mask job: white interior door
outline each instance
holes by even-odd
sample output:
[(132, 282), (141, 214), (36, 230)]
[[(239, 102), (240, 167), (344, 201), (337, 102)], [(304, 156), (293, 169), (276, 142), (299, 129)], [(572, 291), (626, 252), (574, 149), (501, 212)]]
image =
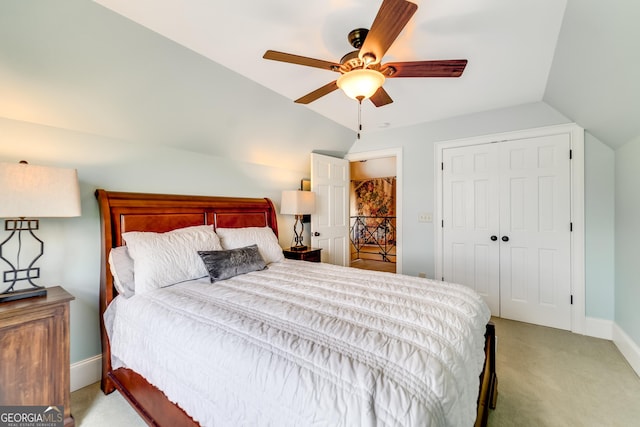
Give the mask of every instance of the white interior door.
[(571, 222), (570, 201), (570, 142), (567, 135), (554, 135), (500, 144), (500, 168), (501, 174), (500, 187), (500, 259), (501, 317), (564, 329), (571, 329), (571, 277), (570, 226)]
[(443, 149), (443, 251), (445, 255), (443, 259), (443, 280), (464, 284), (472, 288), (482, 296), (494, 315), (500, 315), (499, 244), (497, 237), (499, 230), (498, 163), (497, 148), (495, 144)]
[(565, 329), (571, 329), (571, 267), (570, 140), (567, 134), (560, 134), (505, 142), (444, 149), (442, 178), (443, 210), (443, 280), (469, 285), (484, 297), (493, 314), (501, 317)]
[(311, 190), (316, 193), (316, 211), (311, 217), (311, 241), (313, 247), (322, 248), (322, 262), (345, 266), (349, 266), (349, 207), (348, 203), (349, 193), (349, 160), (311, 153)]

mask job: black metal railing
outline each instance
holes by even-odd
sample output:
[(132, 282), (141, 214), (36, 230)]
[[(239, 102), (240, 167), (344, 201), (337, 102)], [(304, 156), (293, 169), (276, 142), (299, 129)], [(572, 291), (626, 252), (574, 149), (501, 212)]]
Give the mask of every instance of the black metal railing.
[(388, 262), (395, 262), (396, 236), (395, 216), (351, 216), (350, 235), (350, 239), (356, 255), (356, 259), (361, 259), (360, 254), (371, 254), (380, 255), (382, 260)]

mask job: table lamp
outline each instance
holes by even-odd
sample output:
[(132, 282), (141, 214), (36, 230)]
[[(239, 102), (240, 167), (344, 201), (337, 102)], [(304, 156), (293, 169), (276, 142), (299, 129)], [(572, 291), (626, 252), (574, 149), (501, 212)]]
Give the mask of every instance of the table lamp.
[[(44, 242), (35, 235), (34, 231), (39, 229), (39, 217), (72, 217), (81, 215), (79, 186), (76, 170), (32, 165), (23, 160), (18, 163), (0, 163), (0, 218), (5, 218), (5, 230), (11, 233), (0, 245), (0, 259), (9, 265), (10, 269), (4, 271), (0, 288), (0, 303), (19, 299), (46, 295), (46, 289), (33, 281), (40, 277), (40, 268), (35, 266), (36, 261), (44, 254)], [(36, 254), (32, 260), (25, 262), (21, 259), (23, 250), (23, 238), (29, 237), (35, 240)], [(18, 290), (14, 288), (18, 282), (28, 282), (30, 288)]]
[[(290, 248), (290, 250), (297, 251), (302, 251), (307, 249), (307, 246), (303, 244), (303, 237), (304, 225), (302, 221), (303, 215), (308, 215), (313, 213), (315, 209), (315, 193), (310, 191), (292, 190), (294, 191), (283, 191), (281, 201), (281, 214), (295, 215), (294, 231), (295, 239), (295, 245)], [(299, 230), (298, 229), (298, 224), (300, 225)]]

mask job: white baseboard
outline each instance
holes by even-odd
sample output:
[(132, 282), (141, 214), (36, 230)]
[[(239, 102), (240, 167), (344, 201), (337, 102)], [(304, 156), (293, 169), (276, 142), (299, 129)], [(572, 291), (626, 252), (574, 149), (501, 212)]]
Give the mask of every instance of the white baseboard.
[(71, 364), (70, 375), (70, 387), (72, 392), (101, 380), (102, 364), (102, 355), (97, 355), (90, 358)]
[(609, 340), (613, 341), (622, 354), (636, 373), (640, 376), (640, 347), (613, 321), (603, 319), (586, 317), (585, 326), (585, 335)]
[(613, 332), (613, 341), (620, 351), (637, 374), (640, 376), (640, 348), (618, 325), (614, 323)]
[(608, 320), (598, 318), (586, 317), (585, 322), (585, 331), (584, 335), (609, 340), (613, 340), (613, 331), (614, 321)]

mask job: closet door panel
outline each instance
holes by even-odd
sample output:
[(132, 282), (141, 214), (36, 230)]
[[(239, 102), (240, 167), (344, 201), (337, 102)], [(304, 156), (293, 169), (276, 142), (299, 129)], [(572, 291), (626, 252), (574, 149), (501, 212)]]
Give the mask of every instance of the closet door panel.
[(443, 226), (443, 280), (463, 284), (476, 290), (484, 299), (494, 315), (499, 315), (499, 242), (490, 239), (499, 232), (498, 207), (498, 181), (496, 148), (491, 145), (478, 146), (447, 149), (443, 150), (443, 217), (445, 218)]
[(550, 136), (500, 143), (500, 237), (508, 237), (507, 241), (501, 241), (500, 260), (500, 273), (501, 289), (500, 308), (502, 317), (570, 330), (570, 289), (570, 180), (569, 139), (567, 135)]

